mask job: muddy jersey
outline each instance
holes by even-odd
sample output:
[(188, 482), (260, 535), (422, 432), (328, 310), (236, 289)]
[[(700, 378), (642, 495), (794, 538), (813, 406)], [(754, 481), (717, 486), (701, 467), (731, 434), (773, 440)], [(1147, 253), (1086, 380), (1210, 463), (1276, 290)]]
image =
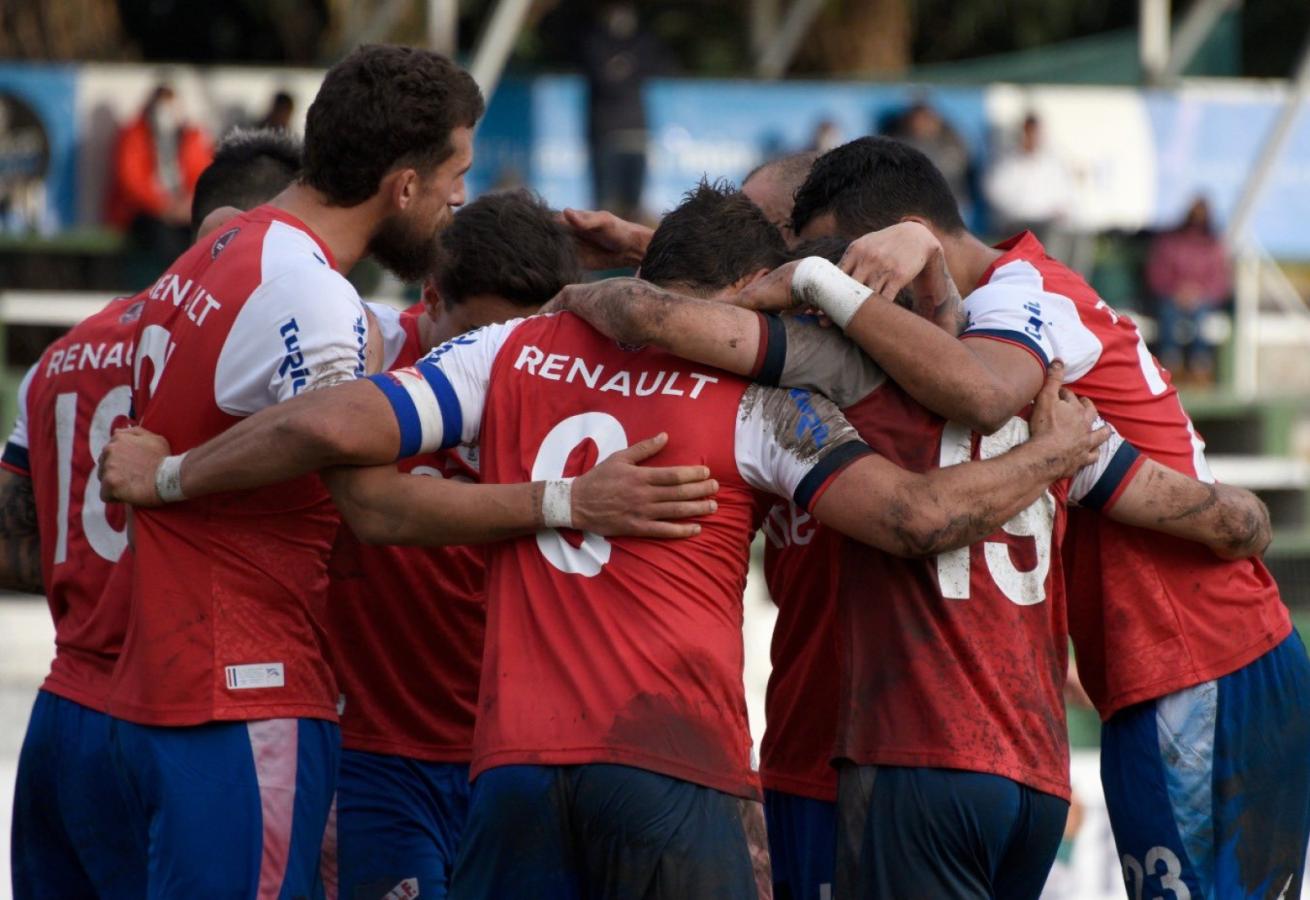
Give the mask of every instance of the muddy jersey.
[[(326, 630), (330, 661), (340, 689), (342, 743), (344, 748), (438, 762), (469, 762), (471, 751), (485, 622), (486, 549), (472, 546), (417, 547), (362, 544), (345, 525), (339, 531), (329, 566), (330, 583)], [(419, 304), (403, 313), (371, 303), (383, 340), (385, 369), (413, 366), (424, 354), (418, 335)], [(397, 463), (400, 470), (415, 476), (477, 481), (477, 450), (461, 447), (414, 456)]]
[(127, 621), (127, 594), (121, 590), (105, 591), (111, 574), (127, 545), (125, 510), (121, 505), (102, 502), (96, 467), (100, 453), (115, 426), (128, 423), (134, 336), (144, 302), (142, 297), (118, 298), (55, 341), (29, 371), (19, 390), (17, 423), (5, 449), (3, 466), (31, 478), (40, 535), (42, 576), (55, 629), (55, 656), (42, 689), (104, 712), (110, 677), (120, 650)]
[[(1104, 718), (1124, 707), (1230, 673), (1276, 646), (1291, 632), (1290, 618), (1272, 578), (1260, 559), (1222, 561), (1205, 546), (1119, 524), (1077, 510), (1070, 518), (1070, 539), (1066, 544), (1071, 629), (1081, 681)], [(1033, 234), (1026, 232), (997, 247), (1003, 252), (964, 303), (969, 323), (961, 338), (1002, 340), (1025, 348), (1044, 366), (1057, 356), (1066, 364), (1066, 381), (1078, 394), (1088, 397), (1121, 435), (1154, 460), (1203, 481), (1212, 481), (1201, 440), (1183, 409), (1166, 370), (1152, 357), (1133, 323), (1110, 308), (1080, 276), (1047, 255)]]
[[(952, 768), (995, 774), (1067, 799), (1069, 795), (1067, 734), (1062, 693), (1067, 664), (1067, 628), (1060, 546), (1069, 498), (1100, 509), (1113, 504), (1142, 461), (1134, 448), (1116, 435), (1102, 447), (1097, 464), (1083, 468), (1075, 479), (1055, 483), (1039, 499), (982, 542), (925, 559), (904, 559), (847, 539), (842, 542), (837, 568), (835, 627), (841, 679), (836, 701), (836, 735), (829, 755), (859, 764)], [(786, 329), (768, 332), (770, 343), (785, 340), (779, 369), (759, 376), (830, 391), (841, 400), (844, 414), (871, 448), (907, 470), (918, 473), (1000, 455), (1028, 439), (1027, 421), (1017, 416), (995, 434), (983, 438), (924, 409), (892, 382), (866, 381), (877, 386), (858, 399), (852, 396), (848, 365), (835, 369), (828, 362), (842, 357), (847, 340), (836, 331), (788, 321)]]
[(570, 312), (488, 327), (442, 346), (415, 368), (373, 377), (393, 403), (406, 453), (478, 440), (484, 481), (494, 484), (575, 476), (638, 440), (666, 430), (671, 440), (650, 465), (706, 464), (720, 484), (717, 513), (703, 519), (698, 537), (675, 541), (603, 538), (597, 535), (550, 529), (491, 548), (486, 642), (472, 765), (473, 775), (499, 765), (613, 763), (643, 768), (746, 797), (759, 797), (758, 779), (752, 771), (742, 675), (742, 601), (750, 540), (769, 493), (789, 497), (809, 511), (843, 467), (868, 452), (830, 402), (805, 392), (761, 388), (717, 370), (700, 368), (654, 349), (628, 349), (608, 340)]
[[(323, 655), (321, 619), (327, 592), (327, 561), (339, 520), (317, 475), (263, 488), (219, 494), (137, 511), (134, 528), (135, 562), (130, 623), (110, 694), (110, 713), (142, 724), (187, 725), (209, 721), (296, 717), (336, 718), (337, 690)], [(221, 232), (204, 238), (175, 261), (144, 296), (134, 370), (133, 403), (141, 425), (167, 439), (175, 454), (195, 447), (257, 411), (311, 389), (351, 379), (362, 373), (366, 326), (361, 301), (335, 266), (330, 250), (295, 217), (265, 205), (233, 218)]]

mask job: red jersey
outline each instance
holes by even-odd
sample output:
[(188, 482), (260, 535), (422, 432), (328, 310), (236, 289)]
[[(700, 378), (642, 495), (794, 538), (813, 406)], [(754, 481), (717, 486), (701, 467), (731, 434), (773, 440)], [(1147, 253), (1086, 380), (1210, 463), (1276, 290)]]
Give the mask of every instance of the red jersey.
[(373, 377), (395, 407), (404, 447), (425, 450), (479, 439), (484, 481), (502, 483), (577, 475), (634, 440), (666, 429), (671, 441), (653, 465), (705, 464), (720, 482), (717, 513), (703, 520), (699, 536), (679, 541), (619, 539), (551, 530), (491, 547), (486, 642), (471, 774), (501, 765), (611, 763), (644, 768), (741, 796), (758, 798), (758, 781), (752, 770), (742, 674), (742, 602), (750, 538), (762, 512), (764, 491), (791, 497), (809, 510), (844, 465), (868, 451), (829, 402), (805, 392), (760, 388), (725, 373), (700, 368), (657, 350), (622, 348), (566, 312), (492, 326), (446, 344), (416, 368)]
[[(486, 551), (483, 547), (449, 546), (432, 548), (362, 544), (346, 526), (338, 534), (329, 565), (330, 586), (326, 628), (330, 662), (340, 687), (342, 744), (345, 748), (439, 762), (470, 761), (485, 624)], [(424, 355), (416, 328), (421, 305), (401, 314), (392, 308), (372, 306), (383, 338), (385, 369), (412, 366)], [(459, 448), (414, 456), (398, 463), (399, 470), (416, 475), (477, 481), (476, 451)]]
[[(214, 495), (136, 512), (131, 619), (111, 690), (110, 714), (149, 725), (190, 725), (208, 721), (295, 717), (336, 718), (337, 689), (322, 653), (320, 620), (327, 590), (326, 563), (339, 521), (321, 482), (314, 475), (266, 488)], [(167, 438), (174, 452), (183, 452), (226, 430), (245, 416), (306, 390), (362, 375), (366, 326), (359, 297), (333, 266), (331, 252), (294, 217), (266, 205), (234, 218), (221, 233), (207, 238), (182, 254), (146, 294), (138, 333), (133, 400), (142, 426)]]
[[(1267, 652), (1290, 634), (1291, 622), (1272, 577), (1259, 559), (1223, 561), (1202, 545), (1121, 525), (1104, 518), (1078, 511), (1070, 520), (1071, 540), (1066, 544), (1071, 628), (1081, 680), (1104, 719), (1125, 707), (1228, 674)], [(970, 322), (962, 337), (1002, 340), (1027, 348), (1044, 365), (1057, 356), (1066, 363), (1066, 383), (1095, 403), (1100, 413), (1121, 435), (1154, 460), (1203, 481), (1213, 481), (1204, 454), (1204, 445), (1183, 409), (1168, 374), (1150, 354), (1132, 322), (1107, 306), (1081, 277), (1047, 254), (1033, 235), (1026, 232), (998, 246), (1003, 252), (964, 303)]]
[[(1138, 466), (1136, 451), (1116, 436), (1104, 446), (1098, 464), (1082, 470), (1076, 479), (1057, 483), (985, 541), (928, 559), (904, 559), (844, 538), (835, 562), (812, 542), (773, 552), (772, 568), (790, 576), (771, 580), (771, 590), (785, 591), (791, 584), (828, 585), (829, 594), (813, 596), (811, 607), (833, 609), (835, 641), (793, 620), (794, 633), (775, 638), (775, 648), (792, 648), (783, 665), (797, 714), (775, 741), (767, 767), (801, 764), (783, 776), (817, 773), (818, 739), (829, 738), (826, 757), (849, 759), (857, 764), (952, 768), (996, 774), (1067, 799), (1069, 795), (1067, 734), (1062, 693), (1067, 663), (1067, 629), (1059, 548), (1065, 521), (1065, 501), (1069, 495), (1100, 508), (1112, 502)], [(1028, 438), (1027, 423), (1017, 417), (994, 435), (982, 438), (929, 412), (880, 375), (839, 332), (788, 319), (784, 329), (762, 333), (778, 366), (760, 378), (827, 390), (869, 446), (906, 470), (920, 472), (1000, 455)], [(839, 671), (839, 691), (831, 693), (832, 670)], [(781, 610), (795, 601), (783, 594)]]
[(843, 536), (789, 502), (779, 502), (770, 510), (761, 527), (766, 540), (764, 569), (767, 586), (778, 610), (770, 651), (772, 666), (767, 687), (765, 709), (766, 730), (761, 743), (760, 774), (763, 788), (828, 801), (836, 801), (837, 779), (830, 762), (837, 732), (838, 714), (836, 699), (842, 682), (837, 662), (836, 594)]
[(124, 507), (102, 502), (96, 461), (116, 424), (125, 424), (130, 411), (130, 389), (135, 333), (145, 300), (139, 297), (117, 299), (70, 330), (45, 350), (20, 387), (18, 419), (4, 456), (5, 468), (31, 477), (39, 525), (43, 579), (55, 629), (55, 656), (43, 689), (99, 711), (105, 711), (110, 676), (118, 656), (127, 622), (126, 593), (104, 590), (127, 544)]

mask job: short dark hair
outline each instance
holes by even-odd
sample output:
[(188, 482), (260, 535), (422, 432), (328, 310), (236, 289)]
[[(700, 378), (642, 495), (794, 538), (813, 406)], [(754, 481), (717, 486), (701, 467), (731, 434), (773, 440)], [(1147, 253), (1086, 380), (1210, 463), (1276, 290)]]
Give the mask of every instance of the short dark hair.
[(652, 236), (639, 270), (642, 278), (660, 285), (682, 284), (713, 290), (721, 289), (760, 269), (771, 269), (787, 261), (788, 255), (783, 236), (752, 201), (726, 181), (710, 182), (704, 178), (696, 188), (686, 194), (681, 204), (666, 215)]
[(548, 301), (566, 285), (582, 280), (582, 271), (576, 255), (573, 237), (536, 193), (524, 188), (487, 194), (458, 211), (439, 237), (433, 279), (443, 301), (454, 305), (476, 295), (497, 295), (524, 307), (536, 307)]
[(457, 126), (473, 127), (485, 108), (483, 98), (471, 76), (444, 56), (421, 49), (388, 45), (364, 45), (329, 70), (306, 117), (303, 182), (323, 193), (333, 205), (351, 207), (363, 202), (376, 192), (383, 177), (398, 166), (411, 166), (425, 174), (454, 153), (450, 135)]
[(213, 210), (226, 205), (248, 210), (267, 202), (287, 187), (297, 177), (301, 164), (301, 143), (281, 129), (234, 129), (220, 142), (209, 165), (199, 176), (193, 193), (191, 223), (193, 234)]
[(905, 143), (886, 137), (862, 137), (827, 152), (816, 161), (807, 179), (797, 192), (792, 215), (792, 227), (798, 234), (810, 221), (827, 212), (833, 212), (839, 232), (851, 238), (893, 225), (906, 216), (920, 216), (947, 233), (955, 234), (965, 230), (957, 203), (943, 175), (923, 153)]
[(835, 265), (840, 262), (850, 244), (850, 240), (840, 236), (825, 236), (802, 242), (792, 249), (792, 258), (797, 260), (812, 256), (822, 257)]

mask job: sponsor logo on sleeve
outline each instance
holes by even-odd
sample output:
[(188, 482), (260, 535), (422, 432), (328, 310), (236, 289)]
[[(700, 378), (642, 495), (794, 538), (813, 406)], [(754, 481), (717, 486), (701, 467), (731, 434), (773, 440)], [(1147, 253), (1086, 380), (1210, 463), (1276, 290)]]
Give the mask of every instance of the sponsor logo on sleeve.
[(1029, 313), (1029, 317), (1024, 327), (1024, 332), (1035, 339), (1040, 339), (1043, 322), (1041, 305), (1035, 300), (1031, 300), (1024, 304), (1023, 309)]
[(232, 228), (218, 236), (211, 247), (211, 259), (216, 259), (218, 256), (239, 232), (240, 228)]
[(299, 344), (299, 326), (295, 319), (291, 318), (278, 330), (287, 353), (278, 369), (279, 377), (292, 379), (293, 394), (297, 394), (307, 383), (309, 371)]
[(810, 393), (806, 390), (793, 388), (788, 393), (800, 414), (796, 420), (795, 435), (799, 440), (807, 437), (812, 440), (816, 448), (823, 448), (829, 436), (829, 429), (813, 406)]

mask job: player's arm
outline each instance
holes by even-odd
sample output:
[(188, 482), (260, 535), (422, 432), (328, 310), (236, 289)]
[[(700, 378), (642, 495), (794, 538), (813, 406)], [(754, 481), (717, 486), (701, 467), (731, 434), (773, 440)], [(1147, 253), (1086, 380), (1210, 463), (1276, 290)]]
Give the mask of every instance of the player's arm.
[(636, 268), (644, 257), (654, 230), (647, 226), (624, 220), (606, 211), (565, 209), (560, 216), (561, 222), (573, 232), (579, 260), (584, 268), (594, 271), (621, 268)]
[(762, 318), (760, 314), (724, 303), (687, 296), (663, 289), (638, 278), (613, 278), (595, 282), (566, 286), (543, 311), (567, 310), (581, 317), (606, 336), (621, 343), (662, 348), (682, 358), (748, 377), (757, 369)]
[(1078, 470), (1108, 435), (1106, 429), (1092, 430), (1094, 409), (1060, 388), (1061, 367), (1055, 366), (1038, 395), (1030, 422), (1031, 440), (997, 457), (933, 470), (925, 474), (906, 472), (882, 457), (870, 456), (858, 461), (839, 475), (811, 511), (820, 521), (856, 539), (903, 556), (927, 556), (968, 545), (986, 537), (1041, 496), (1051, 483)]
[[(752, 388), (761, 399), (746, 408), (775, 430), (771, 452), (789, 465), (797, 458), (810, 460), (803, 478), (787, 481), (786, 465), (778, 466), (773, 489), (782, 484), (797, 504), (828, 525), (857, 540), (901, 556), (931, 555), (979, 541), (1037, 499), (1053, 481), (1083, 466), (1108, 433), (1090, 429), (1094, 411), (1059, 388), (1058, 366), (1039, 395), (1032, 419), (1032, 438), (1023, 445), (992, 459), (943, 468), (925, 474), (909, 472), (868, 450), (830, 402), (819, 396), (802, 395), (810, 408), (799, 416), (782, 414), (788, 403), (799, 404), (798, 392)], [(804, 441), (817, 442), (821, 435), (825, 447), (803, 446)]]
[[(479, 543), (515, 537), (547, 526), (543, 508), (544, 482), (507, 485), (474, 484), (402, 473), (392, 465), (361, 468), (341, 468), (324, 471), (324, 479), (340, 512), (357, 537), (366, 543), (424, 545)], [(573, 482), (571, 521), (577, 528), (601, 534), (667, 538), (690, 537), (699, 532), (699, 526), (672, 521), (712, 514), (718, 506), (710, 496), (718, 487), (703, 467), (647, 468), (638, 464), (661, 451), (668, 442), (664, 433), (618, 452)], [(521, 524), (530, 521), (535, 524), (525, 530)]]
[[(468, 379), (461, 380), (462, 396), (456, 395), (440, 365), (426, 361), (418, 367), (307, 393), (253, 414), (215, 438), (179, 456), (171, 456), (165, 439), (139, 428), (116, 431), (100, 459), (102, 497), (140, 506), (268, 485), (334, 466), (377, 466), (471, 438), (481, 417), (481, 387)], [(696, 501), (685, 516), (708, 514), (717, 485), (703, 466), (656, 468), (633, 463), (663, 447), (662, 435), (650, 446), (615, 455), (572, 483), (570, 510), (560, 511), (548, 503), (543, 482), (508, 485), (465, 485), (442, 479), (412, 479), (400, 490), (376, 477), (344, 475), (333, 479), (348, 511), (358, 511), (364, 533), (373, 534), (380, 514), (411, 515), (403, 506), (430, 504), (431, 518), (442, 517), (438, 541), (464, 543), (529, 533), (571, 511), (574, 526), (605, 535), (631, 534), (653, 537), (691, 536), (699, 527), (668, 522), (677, 504)]]
[[(1052, 355), (1021, 331), (992, 335), (996, 329), (969, 329), (961, 337), (1001, 337), (997, 340), (955, 340), (961, 326), (959, 293), (950, 278), (935, 238), (916, 223), (905, 223), (867, 236), (852, 244), (841, 267), (858, 272), (882, 289), (878, 292), (817, 256), (787, 265), (744, 289), (736, 302), (754, 310), (776, 310), (810, 305), (822, 310), (916, 400), (938, 414), (985, 434), (995, 431), (1026, 405), (1042, 383), (1044, 367)], [(859, 246), (911, 227), (925, 233), (936, 249), (922, 256), (921, 268), (910, 281), (888, 277), (885, 271), (860, 266)], [(889, 302), (907, 285), (913, 292), (920, 315)]]
[(13, 429), (0, 457), (0, 588), (39, 594), (44, 593), (40, 554), (40, 542), (35, 497), (30, 474), (27, 419), (27, 394), (37, 366), (32, 366), (25, 375), (18, 390), (18, 412)]
[(1102, 450), (1108, 450), (1116, 443), (1120, 444), (1109, 467), (1124, 470), (1126, 475), (1117, 484), (1109, 485), (1104, 481), (1084, 496), (1074, 495), (1081, 505), (1096, 508), (1116, 521), (1204, 544), (1223, 559), (1239, 559), (1263, 554), (1273, 537), (1268, 511), (1262, 501), (1251, 492), (1229, 485), (1202, 482), (1145, 457), (1116, 435)]

